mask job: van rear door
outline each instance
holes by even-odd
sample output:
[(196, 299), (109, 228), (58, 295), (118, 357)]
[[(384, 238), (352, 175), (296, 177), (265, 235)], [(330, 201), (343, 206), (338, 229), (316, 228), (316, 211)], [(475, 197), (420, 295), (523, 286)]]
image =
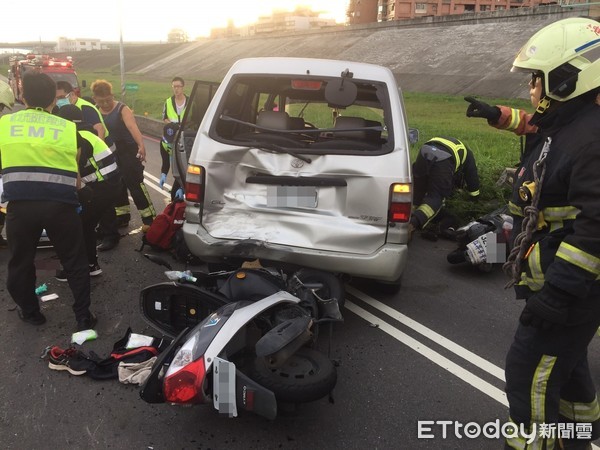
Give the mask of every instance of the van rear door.
[(193, 88), (188, 101), (190, 102), (186, 108), (181, 126), (174, 140), (174, 161), (172, 169), (174, 178), (177, 179), (181, 186), (185, 186), (185, 178), (187, 171), (187, 167), (193, 144), (197, 131), (209, 105), (220, 83), (201, 81), (195, 81)]

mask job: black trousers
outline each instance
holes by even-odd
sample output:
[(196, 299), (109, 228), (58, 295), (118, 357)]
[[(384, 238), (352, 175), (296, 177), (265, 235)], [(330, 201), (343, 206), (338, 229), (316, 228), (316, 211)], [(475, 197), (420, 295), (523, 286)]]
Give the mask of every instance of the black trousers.
[(106, 214), (112, 215), (113, 220), (109, 221), (108, 226), (113, 228), (104, 231), (109, 235), (118, 235), (118, 231), (115, 225), (114, 218), (114, 206), (122, 184), (120, 177), (117, 178), (88, 184), (85, 188), (79, 191), (88, 191), (83, 195), (79, 196), (82, 209), (80, 215), (83, 231), (83, 235), (88, 262), (91, 265), (97, 264), (96, 235), (96, 228), (101, 218)]
[(121, 188), (115, 205), (116, 215), (118, 216), (130, 214), (130, 210), (128, 196), (129, 191), (140, 214), (144, 224), (151, 224), (156, 214), (156, 213), (144, 182), (144, 167), (136, 155), (138, 148), (136, 144), (119, 141), (115, 143), (117, 163), (124, 183)]
[(170, 159), (170, 154), (164, 147), (163, 141), (162, 143), (161, 141), (159, 148), (160, 146), (160, 154), (162, 163), (161, 166), (161, 173), (168, 174), (170, 169), (171, 164)]
[(119, 235), (117, 227), (117, 218), (122, 219), (126, 222), (130, 220), (130, 208), (128, 196), (129, 191), (142, 218), (142, 222), (147, 225), (151, 224), (156, 214), (155, 210), (144, 182), (144, 167), (137, 157), (137, 145), (119, 141), (115, 143), (117, 164), (122, 178), (122, 182), (115, 202), (113, 211), (107, 210), (100, 220), (99, 225), (99, 230), (106, 239), (119, 239)]
[[(600, 319), (596, 313), (594, 319), (588, 322), (563, 328), (557, 331), (543, 331), (519, 324), (514, 340), (506, 359), (506, 392), (508, 399), (511, 420), (518, 424), (525, 424), (527, 428), (533, 423), (557, 424), (559, 423), (570, 424), (572, 430), (576, 429), (576, 424), (581, 423), (591, 424), (591, 432), (587, 440), (600, 437), (600, 414), (595, 387), (590, 374), (587, 356), (587, 347), (600, 325)], [(507, 448), (523, 448), (524, 440), (508, 439)], [(557, 443), (546, 439), (544, 449), (559, 448)]]
[(39, 311), (39, 302), (35, 293), (36, 281), (36, 270), (34, 262), (38, 242), (43, 229), (45, 229), (67, 274), (68, 283), (74, 296), (73, 310), (78, 321), (89, 317), (90, 297), (90, 281), (88, 263), (84, 245), (83, 232), (80, 218), (76, 211), (75, 205), (52, 201), (10, 201), (7, 208), (6, 226), (9, 254), (7, 288), (14, 301), (26, 316)]

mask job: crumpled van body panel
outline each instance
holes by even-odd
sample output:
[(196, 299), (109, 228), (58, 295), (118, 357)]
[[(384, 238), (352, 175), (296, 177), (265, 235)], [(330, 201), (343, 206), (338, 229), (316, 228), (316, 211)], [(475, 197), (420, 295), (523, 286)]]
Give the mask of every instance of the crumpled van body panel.
[[(406, 264), (407, 226), (410, 213), (410, 191), (411, 179), (406, 120), (401, 97), (393, 76), (387, 68), (361, 63), (293, 58), (255, 58), (237, 61), (218, 89), (198, 130), (189, 161), (197, 176), (186, 179), (186, 198), (188, 205), (184, 230), (186, 242), (194, 254), (207, 260), (233, 256), (254, 257), (287, 262), (391, 282), (398, 280)], [(198, 192), (199, 198), (192, 198), (191, 191)]]

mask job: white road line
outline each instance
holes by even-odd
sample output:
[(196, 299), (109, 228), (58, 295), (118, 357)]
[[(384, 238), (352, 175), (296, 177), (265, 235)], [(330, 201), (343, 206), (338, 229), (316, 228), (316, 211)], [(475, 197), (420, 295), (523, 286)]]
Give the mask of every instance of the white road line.
[(377, 325), (380, 329), (408, 347), (424, 356), (433, 362), (482, 392), (508, 408), (508, 401), (505, 393), (501, 390), (477, 376), (413, 338), (400, 331), (386, 322), (346, 299), (345, 308), (351, 311), (369, 322)]
[(505, 382), (505, 374), (503, 369), (493, 364), (470, 351), (439, 334), (427, 327), (373, 298), (351, 286), (346, 286), (346, 291), (352, 295), (389, 316), (448, 350), (473, 364), (504, 382)]
[[(144, 170), (144, 176), (145, 176), (144, 180), (146, 185), (150, 187), (156, 191), (162, 193), (165, 197), (170, 198), (170, 192), (172, 186), (166, 183), (165, 182), (164, 187), (170, 191), (166, 191), (158, 186), (160, 180), (156, 177), (150, 173)], [(149, 178), (152, 181), (148, 181)]]

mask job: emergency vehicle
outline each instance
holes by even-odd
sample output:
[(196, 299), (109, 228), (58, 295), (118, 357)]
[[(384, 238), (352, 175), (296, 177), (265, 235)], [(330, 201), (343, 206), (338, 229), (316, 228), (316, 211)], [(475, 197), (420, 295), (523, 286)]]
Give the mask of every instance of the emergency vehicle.
[(30, 71), (36, 71), (48, 74), (55, 82), (62, 81), (66, 81), (70, 83), (74, 90), (79, 96), (80, 88), (76, 72), (73, 66), (72, 58), (69, 56), (65, 58), (56, 58), (48, 55), (28, 54), (24, 57), (21, 55), (9, 57), (9, 83), (13, 91), (16, 101), (23, 103), (22, 94), (22, 79), (24, 75)]

